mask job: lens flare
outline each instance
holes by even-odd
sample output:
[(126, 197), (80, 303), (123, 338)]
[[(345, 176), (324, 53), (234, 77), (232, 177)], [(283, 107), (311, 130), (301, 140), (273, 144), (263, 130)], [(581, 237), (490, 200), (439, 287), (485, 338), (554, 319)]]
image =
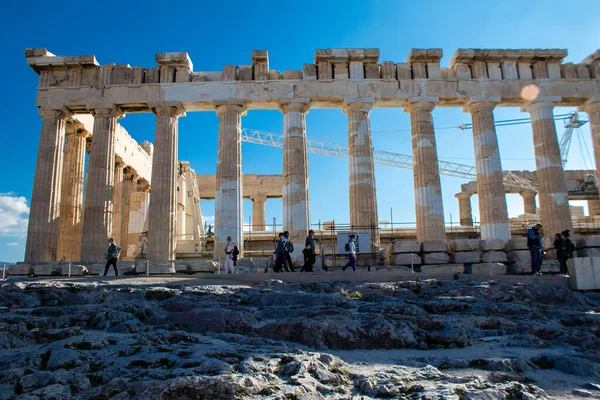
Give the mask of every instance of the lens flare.
[(539, 96), (540, 90), (536, 85), (526, 85), (528, 86), (523, 87), (521, 91), (521, 95), (522, 99), (526, 101), (530, 101), (534, 100)]

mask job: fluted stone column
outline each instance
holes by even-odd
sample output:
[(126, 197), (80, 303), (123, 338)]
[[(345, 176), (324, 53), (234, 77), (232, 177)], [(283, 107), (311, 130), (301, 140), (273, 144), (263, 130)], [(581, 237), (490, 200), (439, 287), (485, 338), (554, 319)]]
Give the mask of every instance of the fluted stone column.
[(280, 109), (284, 116), (284, 130), (283, 175), (284, 180), (282, 205), (283, 209), (283, 229), (290, 232), (290, 240), (296, 244), (293, 257), (301, 256), (304, 241), (310, 228), (310, 212), (308, 166), (306, 136), (306, 115), (311, 105), (307, 102), (281, 104)]
[(214, 247), (214, 256), (223, 258), (225, 254), (226, 239), (229, 235), (237, 245), (241, 254), (243, 250), (243, 209), (241, 143), (241, 119), (246, 111), (244, 106), (227, 104), (217, 106), (216, 109), (219, 119), (218, 155), (216, 181), (217, 181)]
[(121, 231), (119, 247), (122, 247), (121, 258), (127, 258), (127, 251), (129, 244), (129, 238), (130, 228), (129, 230), (131, 203), (131, 195), (137, 191), (138, 182), (139, 177), (132, 168), (127, 167), (124, 171), (124, 178), (122, 186), (122, 208)]
[(63, 156), (63, 146), (67, 113), (61, 110), (54, 110), (40, 109), (39, 113), (42, 118), (42, 124), (38, 149), (28, 226), (26, 248), (24, 262), (48, 261), (57, 260), (56, 250), (58, 229), (58, 220), (60, 208)]
[(99, 261), (103, 260), (108, 247), (108, 238), (112, 236), (113, 206), (115, 154), (115, 135), (118, 118), (122, 117), (124, 113), (116, 107), (110, 108), (90, 108), (90, 112), (94, 115), (94, 124), (92, 142), (92, 149), (89, 156), (88, 171), (84, 202), (84, 216), (82, 236), (81, 258), (85, 261)]
[(373, 252), (378, 251), (379, 243), (378, 216), (372, 140), (370, 126), (370, 113), (373, 104), (366, 102), (354, 102), (344, 104), (343, 110), (348, 116), (348, 152), (349, 174), (350, 220), (352, 230), (371, 231), (371, 227), (375, 228), (372, 234), (371, 243)]
[(432, 111), (436, 104), (432, 102), (411, 102), (404, 109), (410, 113), (413, 156), (413, 164), (417, 233), (417, 241), (434, 240), (445, 240), (445, 230), (442, 197), (436, 143), (432, 118)]
[(471, 101), (466, 105), (465, 110), (471, 113), (473, 125), (473, 139), (477, 180), (477, 189), (479, 204), (481, 239), (486, 240), (498, 239), (508, 241), (510, 237), (510, 230), (502, 169), (497, 137), (494, 122), (493, 110), (496, 106), (496, 102), (484, 101)]
[(600, 182), (600, 97), (595, 97), (590, 99), (580, 107), (580, 110), (588, 113), (592, 136), (592, 140), (593, 144), (595, 160), (596, 169), (597, 181)]
[(536, 204), (535, 200), (536, 192), (530, 191), (525, 191), (518, 193), (523, 197), (524, 209), (524, 213), (529, 214), (536, 214), (537, 210)]
[(251, 200), (253, 204), (252, 219), (252, 230), (257, 231), (262, 231), (266, 230), (266, 223), (265, 206), (267, 199), (266, 197), (252, 197)]
[(136, 179), (136, 190), (130, 197), (128, 234), (127, 245), (127, 250), (126, 254), (128, 259), (134, 259), (136, 255), (140, 254), (141, 249), (140, 246), (141, 241), (140, 240), (144, 232), (147, 232), (148, 226), (149, 191), (150, 187), (147, 182), (142, 180), (138, 181)]
[(455, 196), (459, 201), (459, 217), (461, 226), (473, 226), (472, 209), (471, 204), (471, 200), (472, 194), (468, 193), (461, 192), (456, 194)]
[(115, 163), (114, 176), (113, 205), (113, 221), (112, 236), (115, 242), (118, 246), (122, 247), (122, 227), (123, 205), (123, 193), (124, 169), (127, 165), (120, 160), (118, 158)]
[(59, 225), (58, 229), (57, 258), (69, 260), (81, 260), (81, 247), (83, 215), (83, 194), (86, 139), (89, 135), (77, 121), (67, 122), (66, 135), (66, 141), (64, 153)]
[(572, 222), (569, 207), (568, 196), (559, 148), (556, 129), (553, 116), (554, 102), (540, 101), (528, 104), (525, 108), (531, 115), (534, 145), (538, 175), (538, 192), (540, 208), (540, 216), (544, 230), (548, 235), (568, 229), (572, 230)]
[(186, 236), (187, 231), (186, 226), (186, 213), (187, 195), (186, 180), (181, 166), (179, 166), (179, 169), (177, 181), (177, 227), (176, 240), (187, 240), (191, 238)]
[[(152, 109), (156, 116), (156, 125), (154, 143), (148, 225), (148, 259), (158, 261), (174, 260), (176, 255), (176, 220), (177, 194), (176, 190), (178, 171), (178, 118), (186, 113), (180, 106), (161, 106)], [(174, 273), (174, 264), (167, 264), (165, 272)]]

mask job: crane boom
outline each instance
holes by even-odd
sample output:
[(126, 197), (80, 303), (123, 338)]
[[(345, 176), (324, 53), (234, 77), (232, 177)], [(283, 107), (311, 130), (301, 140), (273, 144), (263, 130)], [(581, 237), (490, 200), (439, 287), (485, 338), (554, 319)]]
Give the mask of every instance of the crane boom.
[[(246, 128), (242, 128), (242, 141), (252, 143), (283, 148), (284, 141), (283, 135)], [(328, 142), (307, 138), (307, 150), (309, 153), (333, 156), (339, 158), (348, 156), (348, 145)], [(407, 169), (413, 169), (413, 161), (412, 156), (373, 149), (374, 162), (378, 164), (392, 166)], [(439, 160), (439, 170), (441, 174), (472, 180), (476, 180), (476, 174), (475, 167), (468, 165)], [(528, 180), (520, 177), (511, 172), (504, 172), (504, 181), (505, 185), (532, 190), (536, 190), (535, 186)]]

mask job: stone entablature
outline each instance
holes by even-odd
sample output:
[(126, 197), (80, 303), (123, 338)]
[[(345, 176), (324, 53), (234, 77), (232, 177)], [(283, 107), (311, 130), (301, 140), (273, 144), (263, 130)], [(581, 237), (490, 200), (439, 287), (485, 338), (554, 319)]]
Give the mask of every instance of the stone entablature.
[[(243, 190), (243, 197), (252, 199), (255, 198), (281, 198), (283, 195), (283, 175), (268, 175), (244, 174), (242, 180)], [(200, 199), (205, 200), (215, 200), (217, 188), (216, 175), (212, 174), (196, 175), (200, 195)]]
[(539, 90), (539, 97), (549, 98), (559, 106), (581, 105), (590, 98), (600, 96), (600, 50), (594, 53), (579, 64), (561, 63), (567, 52), (559, 49), (543, 50), (498, 50), (458, 49), (450, 61), (450, 68), (440, 67), (442, 49), (412, 49), (405, 63), (379, 62), (379, 49), (327, 49), (315, 51), (315, 64), (305, 64), (301, 70), (275, 71), (269, 69), (267, 50), (253, 51), (252, 64), (243, 66), (227, 65), (220, 72), (193, 72), (192, 63), (187, 53), (160, 53), (156, 55), (158, 68), (145, 68), (111, 64), (100, 67), (94, 56), (58, 57), (44, 49), (28, 49), (25, 53), (29, 65), (40, 74), (38, 106), (49, 108), (65, 106), (74, 112), (86, 112), (89, 103), (117, 103), (124, 112), (149, 111), (151, 107), (166, 103), (181, 103), (187, 111), (202, 110), (214, 110), (215, 102), (243, 101), (248, 109), (275, 109), (279, 107), (278, 100), (310, 99), (312, 108), (341, 107), (344, 102), (367, 98), (376, 107), (402, 107), (411, 99), (429, 98), (441, 106), (460, 106), (475, 98), (497, 98), (500, 106), (522, 106), (525, 102), (520, 92), (526, 85), (535, 85)]

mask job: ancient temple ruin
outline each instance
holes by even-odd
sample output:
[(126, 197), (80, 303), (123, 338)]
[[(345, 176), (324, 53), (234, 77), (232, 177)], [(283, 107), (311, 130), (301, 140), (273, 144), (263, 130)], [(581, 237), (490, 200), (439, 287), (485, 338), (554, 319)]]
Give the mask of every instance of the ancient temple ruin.
[[(109, 235), (135, 253), (139, 234), (147, 231), (147, 258), (154, 260), (175, 260), (178, 235), (184, 239), (201, 236), (200, 228), (184, 225), (186, 199), (180, 197), (199, 181), (182, 182), (178, 150), (178, 119), (190, 112), (216, 112), (219, 117), (218, 159), (212, 194), (201, 188), (191, 198), (216, 198), (215, 235), (215, 255), (221, 251), (228, 235), (243, 249), (242, 200), (248, 191), (241, 172), (241, 122), (247, 110), (280, 110), (284, 117), (283, 174), (268, 193), (252, 193), (256, 226), (264, 225), (264, 203), (268, 197), (283, 197), (283, 224), (296, 242), (302, 242), (310, 224), (310, 208), (305, 116), (311, 108), (339, 108), (348, 115), (350, 226), (367, 227), (379, 223), (369, 113), (375, 107), (403, 108), (410, 116), (413, 154), (417, 241), (446, 239), (433, 114), (434, 107), (460, 107), (472, 115), (477, 178), (473, 188), (458, 196), (466, 216), (465, 199), (478, 192), (482, 240), (511, 238), (502, 169), (492, 110), (496, 107), (516, 107), (531, 114), (541, 221), (550, 233), (572, 227), (567, 188), (553, 116), (554, 106), (571, 106), (589, 114), (597, 166), (600, 162), (600, 49), (579, 64), (563, 63), (567, 50), (492, 50), (458, 49), (447, 67), (440, 66), (441, 49), (412, 49), (404, 63), (379, 61), (379, 49), (328, 49), (315, 51), (314, 63), (304, 64), (299, 70), (271, 71), (267, 50), (252, 51), (252, 65), (225, 65), (222, 71), (195, 72), (188, 53), (156, 53), (157, 67), (148, 68), (98, 63), (94, 56), (56, 56), (45, 49), (26, 49), (27, 63), (40, 75), (37, 100), (42, 122), (27, 238), (25, 262), (55, 261), (65, 256), (71, 260), (94, 261), (102, 259)], [(117, 122), (127, 113), (153, 112), (157, 118), (154, 143), (137, 144)], [(85, 190), (83, 165), (87, 142), (89, 155)], [(379, 246), (379, 235), (373, 235), (373, 248)]]

